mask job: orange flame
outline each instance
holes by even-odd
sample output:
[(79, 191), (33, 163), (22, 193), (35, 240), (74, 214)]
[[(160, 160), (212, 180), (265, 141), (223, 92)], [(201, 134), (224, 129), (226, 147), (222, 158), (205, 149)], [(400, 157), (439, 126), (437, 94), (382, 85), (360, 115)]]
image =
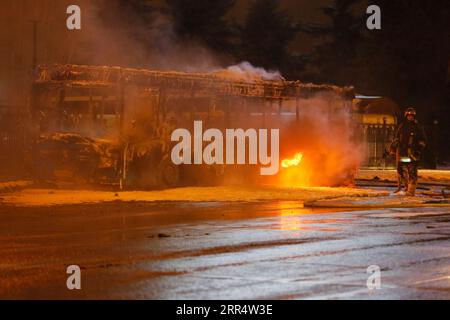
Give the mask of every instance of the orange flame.
[(286, 159), (282, 160), (281, 165), (283, 168), (287, 168), (299, 166), (303, 158), (303, 154), (302, 153), (298, 153), (291, 159)]

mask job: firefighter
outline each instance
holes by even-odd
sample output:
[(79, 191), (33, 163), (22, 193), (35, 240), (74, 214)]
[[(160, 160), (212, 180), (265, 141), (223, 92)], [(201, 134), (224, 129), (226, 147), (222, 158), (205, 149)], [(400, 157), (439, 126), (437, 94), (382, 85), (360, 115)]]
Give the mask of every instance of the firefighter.
[(397, 172), (398, 180), (398, 187), (395, 193), (401, 192), (403, 187), (405, 187), (407, 196), (414, 196), (417, 185), (418, 171), (418, 165), (423, 151), (426, 145), (426, 137), (422, 125), (421, 127), (416, 119), (416, 112), (414, 108), (409, 108), (404, 112), (405, 119), (403, 123), (399, 125), (390, 148), (392, 153), (396, 155)]

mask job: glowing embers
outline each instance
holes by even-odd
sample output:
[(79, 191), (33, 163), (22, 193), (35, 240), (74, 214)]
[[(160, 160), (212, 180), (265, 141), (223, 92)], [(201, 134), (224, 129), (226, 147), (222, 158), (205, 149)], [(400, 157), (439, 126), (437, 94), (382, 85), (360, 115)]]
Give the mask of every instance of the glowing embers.
[(302, 161), (303, 157), (303, 155), (302, 153), (298, 153), (291, 159), (286, 159), (282, 160), (281, 164), (282, 168), (287, 168), (299, 166)]

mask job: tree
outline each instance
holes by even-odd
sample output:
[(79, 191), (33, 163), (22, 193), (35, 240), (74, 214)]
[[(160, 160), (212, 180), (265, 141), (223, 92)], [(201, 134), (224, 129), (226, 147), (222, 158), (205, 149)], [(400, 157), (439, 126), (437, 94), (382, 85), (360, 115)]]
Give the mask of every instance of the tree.
[(381, 0), (380, 4), (383, 14), (383, 28), (372, 39), (383, 53), (391, 58), (392, 62), (396, 65), (396, 78), (404, 89), (397, 93), (399, 98), (411, 103), (407, 97), (412, 97), (415, 102), (420, 95), (422, 100), (429, 101), (440, 91), (445, 87), (447, 69), (450, 56), (450, 6), (448, 1), (436, 0), (431, 7), (422, 2), (401, 0), (395, 2)]
[[(317, 47), (311, 64), (318, 70), (317, 77), (318, 81), (330, 81), (340, 84), (355, 85), (357, 92), (375, 95), (387, 96), (393, 99), (403, 107), (413, 106), (418, 109), (419, 119), (426, 125), (431, 125), (435, 120), (450, 121), (450, 113), (448, 109), (449, 92), (447, 78), (450, 55), (450, 3), (445, 0), (435, 0), (432, 6), (422, 1), (398, 0), (379, 0), (375, 3), (382, 9), (381, 30), (368, 30), (364, 25), (368, 16), (364, 15), (359, 16), (354, 14), (354, 6), (358, 2), (353, 0), (335, 0), (331, 8), (323, 8), (323, 12), (330, 18), (330, 25), (310, 26), (306, 30), (318, 38), (322, 39), (322, 43)], [(447, 131), (445, 140), (450, 138), (450, 128), (443, 126)], [(442, 151), (449, 152), (446, 146)]]
[(115, 30), (125, 30), (133, 38), (142, 42), (146, 42), (152, 33), (151, 31), (154, 25), (155, 16), (158, 14), (167, 14), (167, 10), (156, 1), (152, 0), (102, 0), (100, 7), (103, 8), (101, 17), (108, 28)]
[[(450, 122), (450, 112), (448, 108), (449, 90), (447, 77), (450, 57), (450, 3), (445, 0), (435, 0), (432, 5), (419, 1), (400, 0), (396, 1), (380, 0), (378, 4), (382, 12), (382, 30), (369, 35), (366, 42), (374, 47), (376, 51), (373, 56), (375, 63), (367, 67), (369, 71), (382, 68), (385, 74), (373, 78), (372, 85), (382, 94), (388, 94), (403, 106), (415, 106), (418, 110), (419, 117), (425, 125), (429, 125), (436, 120), (440, 122), (445, 131), (441, 141), (448, 141), (450, 137), (450, 131), (449, 126), (444, 124)], [(442, 152), (448, 152), (448, 148), (441, 144)]]
[(245, 23), (241, 31), (241, 58), (255, 65), (270, 69), (279, 69), (284, 74), (289, 68), (292, 58), (288, 51), (288, 47), (294, 38), (298, 30), (296, 25), (293, 24), (286, 11), (279, 9), (277, 0), (254, 0), (251, 4), (249, 8)]
[(352, 73), (349, 72), (353, 64), (358, 44), (362, 39), (362, 32), (366, 21), (361, 17), (356, 16), (353, 12), (353, 7), (358, 0), (334, 0), (334, 4), (320, 9), (329, 20), (328, 24), (309, 25), (302, 27), (302, 31), (310, 34), (317, 38), (320, 42), (316, 47), (311, 62), (318, 70), (315, 80), (323, 82), (332, 82), (343, 85), (352, 84)]
[(230, 54), (234, 53), (235, 48), (233, 43), (235, 35), (233, 27), (226, 19), (226, 15), (230, 9), (234, 6), (236, 0), (216, 0), (212, 1), (208, 0), (167, 0), (173, 20), (174, 28), (176, 34), (180, 40), (189, 43), (196, 42), (219, 53), (226, 53)]

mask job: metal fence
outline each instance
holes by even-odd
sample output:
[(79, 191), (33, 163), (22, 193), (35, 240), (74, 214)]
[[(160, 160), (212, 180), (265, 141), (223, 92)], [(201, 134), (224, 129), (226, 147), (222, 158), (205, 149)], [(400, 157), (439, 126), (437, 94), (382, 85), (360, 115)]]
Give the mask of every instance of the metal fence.
[(386, 157), (385, 152), (395, 135), (396, 125), (386, 124), (361, 124), (358, 128), (359, 136), (365, 146), (365, 157), (362, 164), (362, 167), (367, 168), (391, 168), (395, 167), (395, 159), (392, 157)]

